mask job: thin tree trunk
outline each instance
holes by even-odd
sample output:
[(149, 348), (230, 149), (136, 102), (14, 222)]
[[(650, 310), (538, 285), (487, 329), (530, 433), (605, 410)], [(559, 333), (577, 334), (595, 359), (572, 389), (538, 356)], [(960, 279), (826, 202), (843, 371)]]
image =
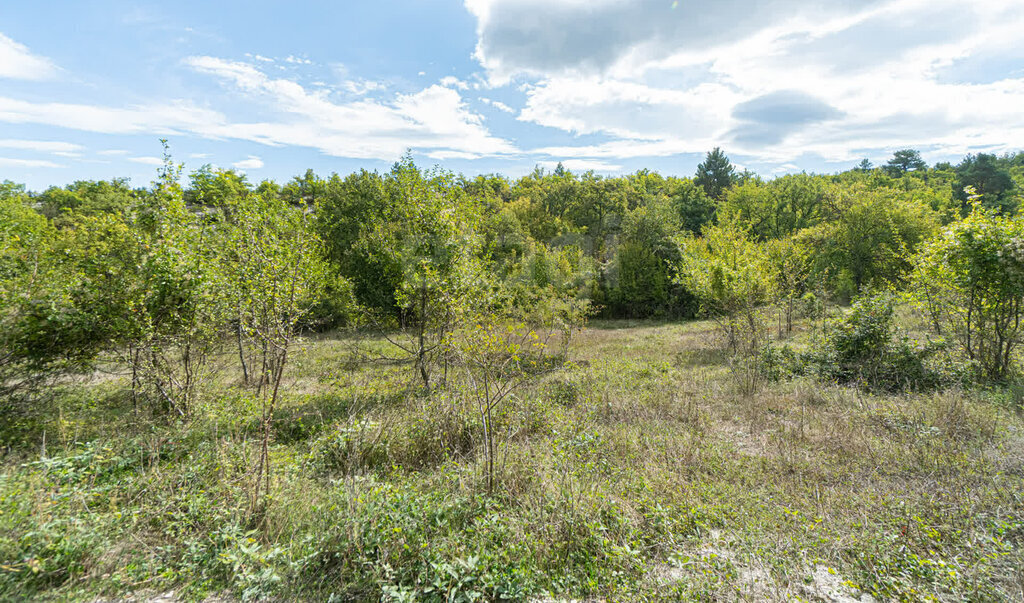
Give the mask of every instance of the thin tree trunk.
[(242, 319), (239, 315), (236, 333), (237, 333), (237, 342), (239, 357), (243, 374), (243, 384), (248, 385), (249, 381), (249, 375), (244, 353), (242, 326)]

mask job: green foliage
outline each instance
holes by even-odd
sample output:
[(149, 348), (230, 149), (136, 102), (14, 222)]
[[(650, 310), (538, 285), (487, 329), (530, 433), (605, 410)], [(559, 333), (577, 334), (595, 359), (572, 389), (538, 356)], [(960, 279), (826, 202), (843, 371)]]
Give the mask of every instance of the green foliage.
[(681, 240), (680, 277), (701, 302), (702, 310), (709, 315), (730, 314), (743, 309), (755, 307), (770, 300), (774, 289), (769, 268), (769, 257), (765, 246), (750, 240), (746, 232), (735, 221), (706, 228), (701, 238), (685, 238)]
[(674, 240), (674, 233), (678, 232), (677, 220), (672, 207), (663, 201), (656, 201), (646, 206), (637, 207), (626, 216), (612, 265), (604, 272), (604, 283), (608, 290), (605, 309), (607, 315), (632, 317), (673, 316), (691, 316), (695, 314), (694, 299), (684, 286), (674, 281), (675, 266), (680, 258), (679, 244)]
[(725, 192), (738, 181), (734, 168), (726, 155), (720, 148), (716, 147), (706, 155), (705, 161), (698, 165), (694, 183), (703, 188), (708, 197), (717, 200), (722, 199)]
[(886, 390), (917, 389), (935, 385), (941, 381), (938, 376), (931, 373), (925, 361), (942, 347), (930, 344), (918, 345), (897, 329), (894, 323), (894, 309), (892, 296), (883, 293), (858, 297), (847, 315), (832, 326), (826, 339), (824, 357), (818, 359), (819, 369), (826, 376), (845, 383), (859, 383)]
[(252, 192), (252, 188), (244, 174), (240, 174), (230, 169), (226, 170), (205, 165), (190, 175), (190, 187), (184, 191), (184, 200), (190, 205), (194, 205), (215, 208), (225, 208), (237, 202)]
[(729, 348), (734, 352), (753, 354), (760, 348), (764, 329), (759, 313), (760, 306), (773, 299), (776, 286), (771, 268), (769, 253), (765, 245), (750, 240), (746, 231), (736, 223), (728, 222), (705, 228), (702, 238), (683, 238), (680, 242), (682, 249), (677, 278), (699, 301), (702, 312), (719, 320)]
[(705, 193), (703, 187), (688, 179), (670, 179), (667, 192), (672, 207), (677, 215), (678, 222), (681, 228), (693, 234), (699, 234), (704, 227), (713, 223), (716, 217), (717, 207), (715, 200)]
[(86, 365), (96, 354), (95, 323), (82, 317), (75, 309), (74, 288), (74, 273), (63, 266), (63, 260), (57, 252), (58, 233), (46, 219), (31, 208), (26, 197), (12, 187), (14, 194), (0, 198), (0, 426), (5, 431), (28, 411), (32, 400), (37, 399), (44, 393), (44, 384), (63, 373)]
[(903, 149), (895, 152), (893, 156), (885, 166), (886, 171), (891, 175), (899, 176), (908, 172), (927, 169), (927, 165), (921, 157), (919, 151), (912, 149)]
[(1014, 195), (1016, 187), (1009, 170), (1003, 167), (994, 155), (981, 153), (976, 156), (968, 155), (956, 168), (956, 181), (953, 185), (953, 192), (960, 205), (961, 215), (968, 216), (975, 200), (980, 200), (983, 207), (1010, 216), (1017, 210), (1017, 200)]
[(728, 190), (718, 212), (749, 225), (751, 235), (761, 240), (782, 238), (816, 225), (829, 216), (834, 209), (833, 192), (821, 178), (800, 174), (776, 179), (768, 183), (749, 182)]
[(892, 190), (856, 187), (840, 196), (836, 219), (802, 231), (795, 236), (797, 244), (806, 248), (812, 260), (812, 273), (816, 279), (829, 284), (831, 290), (839, 294), (840, 299), (848, 300), (855, 292), (865, 287), (901, 286), (912, 268), (910, 257), (920, 243), (930, 237), (938, 228), (936, 216), (930, 208), (906, 198)]
[(761, 369), (769, 379), (777, 379), (791, 375), (810, 373), (828, 381), (861, 386), (872, 390), (899, 391), (928, 389), (955, 382), (959, 377), (955, 368), (943, 361), (940, 352), (945, 350), (944, 342), (916, 342), (896, 326), (893, 294), (889, 293), (865, 293), (856, 298), (847, 314), (829, 324), (827, 332), (808, 352), (799, 355), (787, 347), (770, 346), (760, 357)]
[(1021, 340), (1024, 311), (1024, 223), (1019, 217), (1000, 216), (976, 202), (972, 214), (962, 221), (949, 226), (936, 238), (924, 245), (914, 260), (915, 269), (911, 281), (914, 298), (927, 314), (934, 329), (940, 334), (955, 340), (964, 356), (976, 365), (985, 378), (1001, 380), (1009, 376), (1016, 360), (1016, 352)]
[(63, 227), (70, 226), (79, 216), (93, 216), (107, 214), (122, 214), (134, 205), (140, 193), (129, 188), (128, 179), (116, 179), (109, 181), (78, 181), (64, 188), (51, 187), (37, 197), (41, 213), (51, 219), (56, 226)]
[[(233, 261), (229, 265), (227, 277), (238, 319), (242, 325), (242, 331), (273, 347), (280, 348), (293, 337), (297, 328), (306, 321), (311, 310), (320, 304), (327, 281), (328, 268), (323, 258), (321, 243), (311, 228), (304, 210), (288, 205), (282, 198), (248, 194), (232, 207), (234, 218), (226, 245)], [(330, 283), (342, 297), (350, 292), (344, 280)]]

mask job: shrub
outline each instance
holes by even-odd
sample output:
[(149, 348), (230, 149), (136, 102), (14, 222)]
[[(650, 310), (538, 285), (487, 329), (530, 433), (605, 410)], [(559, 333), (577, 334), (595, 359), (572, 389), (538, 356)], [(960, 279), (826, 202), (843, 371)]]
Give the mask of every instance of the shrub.
[(774, 296), (776, 284), (773, 280), (769, 253), (765, 246), (750, 240), (746, 231), (735, 222), (724, 222), (717, 226), (705, 228), (702, 239), (687, 238), (681, 239), (682, 255), (678, 268), (678, 282), (687, 287), (699, 301), (703, 312), (716, 319), (732, 352), (751, 355), (759, 349), (764, 338), (765, 325), (761, 319), (760, 307)]
[(846, 316), (832, 322), (827, 336), (823, 337), (807, 352), (800, 354), (787, 347), (766, 346), (758, 358), (760, 373), (769, 379), (776, 380), (800, 374), (812, 374), (820, 378), (841, 383), (862, 385), (868, 388), (891, 391), (928, 389), (956, 379), (956, 372), (948, 363), (944, 364), (938, 352), (945, 348), (945, 341), (918, 342), (912, 339), (895, 324), (894, 299), (890, 293), (863, 294), (854, 301)]
[(316, 473), (339, 473), (347, 475), (356, 473), (363, 469), (371, 469), (386, 465), (388, 458), (386, 442), (382, 441), (383, 432), (379, 424), (364, 419), (360, 421), (346, 421), (335, 424), (313, 442), (306, 465)]
[(916, 303), (927, 312), (935, 331), (956, 341), (965, 358), (977, 365), (982, 377), (994, 380), (1004, 380), (1010, 375), (1016, 351), (1021, 342), (1024, 325), (1024, 221), (1019, 217), (1001, 217), (975, 203), (974, 212), (963, 221), (951, 225), (938, 237), (929, 242), (915, 258), (915, 269), (911, 281)]

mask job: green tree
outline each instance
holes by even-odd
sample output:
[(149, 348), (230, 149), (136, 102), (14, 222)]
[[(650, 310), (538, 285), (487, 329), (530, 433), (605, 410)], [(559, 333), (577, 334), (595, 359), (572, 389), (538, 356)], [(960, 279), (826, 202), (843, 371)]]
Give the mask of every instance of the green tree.
[(895, 176), (899, 176), (908, 172), (927, 169), (927, 165), (921, 157), (919, 151), (912, 149), (903, 149), (895, 152), (893, 157), (887, 163), (885, 167), (888, 174)]
[(137, 246), (138, 262), (134, 274), (137, 281), (123, 290), (137, 292), (137, 298), (123, 301), (133, 309), (131, 324), (116, 334), (113, 340), (129, 350), (133, 374), (141, 386), (152, 389), (168, 411), (188, 420), (211, 370), (210, 359), (222, 342), (227, 323), (234, 315), (226, 279), (224, 225), (188, 208), (180, 183), (182, 166), (172, 161), (165, 142), (165, 146), (164, 161), (151, 193), (141, 200), (133, 211), (131, 228)]
[(1020, 345), (1024, 320), (1024, 221), (1019, 217), (999, 216), (975, 199), (972, 213), (962, 221), (947, 226), (940, 235), (924, 245), (914, 259), (915, 268), (911, 280), (914, 298), (926, 312), (937, 333), (954, 339), (968, 360), (976, 363), (982, 375), (991, 379), (1003, 379), (1009, 375), (1015, 358), (1015, 351)]
[(938, 225), (937, 215), (928, 206), (906, 198), (901, 192), (890, 189), (867, 189), (862, 186), (838, 191), (835, 219), (801, 231), (795, 235), (796, 243), (807, 248), (812, 261), (812, 273), (816, 279), (827, 284), (832, 293), (843, 301), (849, 301), (864, 287), (884, 288), (889, 285), (901, 286), (912, 267), (910, 259), (919, 244), (936, 232)]
[(370, 264), (383, 267), (386, 275), (395, 275), (394, 304), (398, 311), (397, 320), (398, 333), (388, 339), (411, 358), (425, 388), (429, 389), (432, 382), (432, 368), (438, 360), (445, 361), (444, 346), (446, 336), (460, 324), (468, 306), (487, 306), (490, 287), (483, 269), (478, 206), (468, 198), (452, 174), (441, 172), (425, 175), (417, 168), (410, 157), (406, 156), (392, 168), (384, 183), (393, 202), (393, 219), (379, 221), (366, 228), (356, 244), (356, 249)]
[(271, 486), (269, 447), (272, 434), (272, 418), (281, 394), (281, 385), (294, 339), (306, 315), (315, 308), (324, 292), (329, 272), (323, 256), (321, 244), (307, 220), (305, 212), (277, 196), (248, 195), (240, 199), (233, 207), (235, 218), (228, 240), (224, 244), (232, 257), (227, 273), (231, 297), (237, 309), (241, 332), (258, 351), (260, 361), (254, 386), (262, 405), (261, 421), (262, 431), (261, 447), (253, 474), (251, 511), (257, 519), (262, 516)]
[(735, 170), (728, 158), (720, 148), (716, 147), (706, 155), (705, 161), (698, 165), (694, 183), (703, 188), (708, 197), (719, 201), (723, 196), (725, 191), (737, 182)]
[(244, 174), (240, 174), (233, 170), (225, 170), (205, 165), (190, 175), (190, 187), (183, 192), (184, 201), (191, 206), (202, 206), (222, 208), (237, 202), (252, 191), (252, 187)]
[[(972, 209), (973, 195), (977, 195), (983, 206), (1005, 214), (1011, 214), (1018, 208), (1014, 193), (1016, 187), (1010, 172), (999, 164), (998, 158), (994, 155), (981, 153), (976, 156), (969, 155), (955, 168), (956, 180), (953, 185), (954, 195), (960, 203), (961, 215), (967, 215)], [(973, 193), (966, 191), (969, 186)]]
[(782, 176), (768, 183), (751, 182), (736, 186), (728, 191), (719, 209), (722, 214), (731, 216), (748, 226), (752, 235), (761, 240), (782, 238), (821, 222), (831, 211), (830, 190), (824, 179), (804, 174)]
[(693, 314), (693, 299), (685, 287), (673, 280), (675, 266), (680, 258), (679, 246), (675, 238), (679, 230), (674, 208), (664, 199), (632, 210), (624, 220), (620, 242), (612, 263), (607, 271), (605, 283), (610, 289), (608, 296), (609, 307), (606, 312), (613, 316), (639, 317), (662, 316), (684, 316)]
[(307, 169), (303, 176), (295, 178), (281, 189), (281, 195), (289, 202), (296, 205), (304, 205), (310, 207), (315, 206), (319, 201), (321, 196), (324, 192), (325, 182), (317, 176), (312, 169)]
[(705, 226), (713, 223), (716, 217), (717, 207), (715, 200), (707, 195), (702, 187), (690, 179), (669, 179), (667, 192), (670, 202), (678, 217), (679, 228), (698, 235)]
[(128, 179), (114, 179), (109, 181), (77, 181), (63, 188), (51, 187), (37, 197), (39, 209), (59, 227), (70, 227), (77, 217), (105, 214), (122, 214), (133, 206), (140, 193), (129, 188)]
[(681, 241), (682, 249), (677, 278), (699, 299), (702, 311), (719, 323), (729, 348), (735, 353), (746, 355), (756, 354), (764, 342), (764, 331), (759, 312), (761, 306), (773, 299), (775, 288), (769, 255), (764, 245), (751, 240), (746, 232), (735, 222), (727, 222), (706, 228), (701, 238), (684, 237)]
[(37, 391), (50, 379), (79, 364), (82, 358), (61, 346), (59, 342), (40, 334), (37, 327), (42, 322), (59, 315), (67, 300), (60, 287), (65, 281), (53, 260), (52, 246), (57, 234), (44, 217), (32, 209), (22, 187), (5, 181), (0, 189), (0, 420), (9, 428), (27, 408), (23, 400)]

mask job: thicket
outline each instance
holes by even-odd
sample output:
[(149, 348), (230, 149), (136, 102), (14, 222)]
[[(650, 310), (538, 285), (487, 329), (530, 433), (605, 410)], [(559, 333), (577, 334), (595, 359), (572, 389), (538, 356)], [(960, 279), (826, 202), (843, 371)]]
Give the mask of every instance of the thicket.
[[(366, 172), (321, 178), (311, 171), (283, 185), (268, 181), (253, 186), (242, 173), (205, 166), (187, 176), (168, 158), (151, 188), (131, 188), (126, 180), (82, 182), (33, 194), (8, 181), (2, 191), (3, 235), (0, 293), (3, 297), (3, 354), (0, 365), (7, 401), (18, 391), (39, 391), (38, 381), (87, 364), (102, 354), (121, 353), (133, 367), (137, 390), (152, 389), (169, 410), (186, 418), (204, 378), (211, 351), (232, 330), (240, 351), (257, 333), (244, 305), (281, 275), (254, 242), (283, 227), (297, 233), (321, 266), (315, 290), (288, 328), (326, 329), (363, 323), (389, 332), (395, 358), (411, 359), (425, 388), (446, 379), (446, 338), (468, 319), (467, 309), (531, 312), (558, 307), (575, 322), (582, 311), (607, 318), (714, 316), (722, 322), (730, 349), (749, 354), (766, 342), (765, 307), (776, 303), (787, 333), (809, 297), (818, 304), (847, 303), (867, 288), (913, 288), (939, 334), (957, 339), (968, 359), (988, 378), (1004, 378), (1010, 369), (1018, 330), (1014, 233), (1022, 175), (1021, 156), (969, 156), (959, 165), (926, 166), (914, 150), (902, 150), (883, 168), (861, 167), (831, 176), (798, 174), (765, 181), (747, 171), (739, 175), (721, 150), (713, 150), (691, 180), (644, 171), (618, 178), (539, 169), (516, 181), (493, 175), (469, 179), (437, 169), (423, 172), (407, 156), (386, 173)], [(269, 261), (268, 272), (248, 277), (230, 273), (232, 266), (255, 265), (252, 260)], [(259, 360), (238, 354), (245, 371), (268, 363), (269, 343), (262, 342)], [(278, 222), (253, 224), (255, 212)], [(994, 227), (1003, 239), (981, 241)]]
[[(273, 509), (274, 441), (293, 432), (314, 441), (304, 466), (319, 478), (341, 480), (351, 488), (362, 476), (478, 455), (479, 505), (497, 504), (503, 473), (513, 434), (529, 433), (535, 412), (518, 393), (569, 362), (570, 341), (588, 318), (714, 318), (743, 394), (756, 392), (762, 381), (799, 374), (879, 390), (925, 389), (956, 382), (1009, 380), (1016, 371), (1024, 310), (1024, 230), (1019, 214), (1022, 157), (970, 156), (959, 166), (926, 167), (913, 152), (900, 151), (884, 169), (860, 168), (831, 176), (800, 174), (765, 181), (747, 172), (737, 174), (722, 151), (715, 149), (690, 180), (644, 171), (618, 178), (539, 169), (516, 181), (493, 175), (470, 179), (438, 169), (422, 170), (406, 156), (387, 171), (320, 178), (311, 171), (282, 185), (207, 166), (186, 176), (168, 153), (152, 187), (132, 189), (127, 181), (82, 182), (33, 194), (7, 181), (0, 188), (0, 442), (8, 448), (44, 435), (38, 427), (58, 386), (116, 366), (129, 372), (122, 395), (134, 409), (197, 439), (238, 438), (238, 456), (214, 463), (230, 480), (212, 485), (237, 505), (204, 554), (211, 572), (246, 572), (253, 599), (273, 590), (273, 576), (260, 575), (279, 555), (249, 537), (265, 529)], [(398, 396), (418, 413), (401, 442), (359, 412), (365, 400), (348, 400), (323, 432), (307, 433), (301, 423), (281, 425), (280, 395), (301, 335), (345, 327), (376, 336), (351, 345), (352, 364), (386, 366), (409, 377), (405, 389), (368, 396), (381, 405)], [(74, 573), (82, 542), (45, 575), (58, 584)], [(925, 325), (914, 337), (897, 326), (896, 312), (917, 307)], [(809, 349), (788, 348), (785, 341), (799, 328), (813, 330)], [(309, 558), (303, 572), (336, 563), (367, 564), (372, 560)], [(226, 363), (239, 368), (238, 383), (213, 378)], [(493, 583), (478, 590), (494, 597), (517, 585)], [(398, 564), (416, 555), (395, 550), (380, 556)], [(565, 455), (591, 444), (565, 436)], [(60, 547), (57, 525), (38, 547)], [(335, 375), (339, 389), (357, 372), (344, 367)], [(108, 467), (86, 448), (81, 465)], [(119, 464), (156, 462), (127, 451)], [(77, 468), (47, 465), (39, 470), (48, 476)], [(398, 492), (394, 501), (413, 506), (417, 495)], [(374, 534), (338, 534), (338, 539), (373, 540)], [(463, 575), (454, 566), (429, 579)], [(233, 423), (235, 407), (253, 424)], [(583, 545), (564, 554), (587, 555)], [(579, 395), (569, 383), (565, 399)]]

